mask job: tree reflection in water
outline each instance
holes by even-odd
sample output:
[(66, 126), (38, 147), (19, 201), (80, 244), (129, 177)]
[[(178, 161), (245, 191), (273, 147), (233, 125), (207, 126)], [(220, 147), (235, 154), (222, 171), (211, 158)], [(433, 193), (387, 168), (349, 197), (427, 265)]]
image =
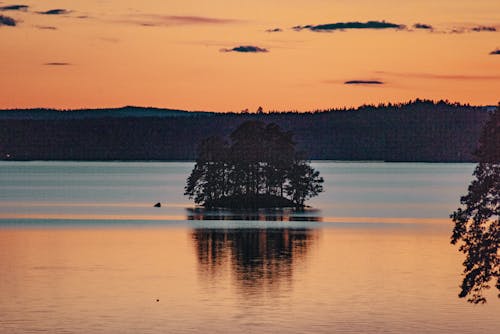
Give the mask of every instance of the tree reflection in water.
[(311, 209), (271, 209), (249, 210), (233, 210), (196, 208), (187, 208), (187, 220), (233, 220), (264, 221), (286, 221), (321, 222), (322, 218), (319, 210)]
[(285, 286), (290, 287), (294, 270), (297, 264), (303, 260), (311, 245), (317, 237), (317, 230), (304, 228), (300, 229), (275, 229), (197, 229), (192, 232), (192, 237), (196, 250), (199, 266), (199, 270), (203, 280), (217, 281), (222, 274), (227, 274), (226, 269), (229, 268), (231, 276), (235, 278), (236, 287), (246, 294), (260, 294), (268, 291), (273, 292), (277, 286)]

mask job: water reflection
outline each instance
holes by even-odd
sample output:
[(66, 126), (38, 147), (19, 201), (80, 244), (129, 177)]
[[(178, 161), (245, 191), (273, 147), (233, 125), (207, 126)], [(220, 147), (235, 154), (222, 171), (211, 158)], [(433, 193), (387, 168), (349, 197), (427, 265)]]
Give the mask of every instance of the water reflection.
[(187, 220), (237, 220), (260, 221), (288, 221), (321, 222), (322, 218), (320, 215), (320, 211), (315, 209), (304, 209), (300, 210), (288, 208), (284, 209), (271, 209), (249, 210), (235, 210), (215, 209), (193, 208), (187, 208)]
[(233, 279), (236, 288), (245, 294), (259, 294), (267, 292), (276, 293), (278, 288), (291, 288), (294, 270), (298, 264), (302, 262), (318, 235), (318, 229), (268, 229), (197, 229), (192, 232), (192, 238), (196, 251), (199, 267), (199, 271), (203, 281), (217, 282), (223, 275), (230, 275)]

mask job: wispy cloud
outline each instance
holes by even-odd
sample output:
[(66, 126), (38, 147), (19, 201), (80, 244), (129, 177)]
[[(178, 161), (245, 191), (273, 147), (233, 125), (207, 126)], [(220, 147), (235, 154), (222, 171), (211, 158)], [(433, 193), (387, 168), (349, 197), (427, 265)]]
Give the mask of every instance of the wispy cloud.
[(394, 72), (378, 71), (375, 73), (391, 76), (410, 78), (432, 79), (437, 80), (465, 80), (463, 81), (470, 80), (500, 80), (500, 75), (486, 75), (464, 74), (450, 74), (428, 73), (406, 72)]
[(493, 26), (476, 26), (469, 29), (473, 32), (496, 32), (497, 30), (497, 28)]
[(401, 29), (405, 28), (405, 25), (397, 24), (384, 21), (370, 21), (366, 22), (341, 22), (325, 24), (315, 25), (294, 26), (293, 29), (297, 31), (303, 30), (305, 29), (317, 32), (324, 32), (340, 30), (363, 29)]
[(490, 55), (500, 55), (500, 49), (497, 49), (492, 51), (491, 50)]
[(267, 49), (255, 46), (240, 46), (229, 49), (222, 49), (219, 51), (224, 52), (230, 52), (249, 53), (265, 53), (270, 51)]
[(137, 14), (133, 15), (130, 15), (123, 19), (119, 20), (119, 22), (135, 24), (145, 26), (165, 26), (188, 25), (208, 25), (227, 24), (231, 23), (240, 22), (238, 20), (230, 19), (209, 17), (197, 16), (187, 16), (169, 15), (147, 14)]
[(497, 32), (498, 30), (499, 29), (495, 26), (476, 25), (474, 26), (473, 26), (456, 27), (446, 32), (454, 34), (472, 33), (485, 32)]
[(383, 85), (384, 83), (384, 82), (377, 80), (351, 80), (343, 82), (346, 85)]
[(99, 40), (110, 43), (116, 43), (120, 42), (120, 39), (112, 37), (99, 37)]
[[(416, 23), (408, 27), (404, 24), (400, 24), (384, 21), (369, 21), (365, 22), (352, 21), (348, 22), (339, 22), (315, 25), (298, 25), (291, 28), (296, 31), (307, 30), (318, 32), (323, 32), (344, 31), (357, 29), (376, 30), (390, 29), (410, 31), (415, 30), (424, 30), (435, 33), (451, 33), (455, 34), (460, 33), (485, 32), (497, 32), (499, 28), (493, 25), (483, 25), (479, 24), (471, 25), (467, 25), (462, 27), (446, 28), (436, 30), (431, 24), (423, 23)], [(265, 32), (274, 32), (274, 29), (269, 29)]]
[(72, 65), (71, 63), (63, 62), (47, 62), (49, 63), (45, 63), (42, 65), (49, 66), (67, 66)]
[(0, 15), (0, 26), (16, 26), (17, 22), (16, 20), (10, 17), (2, 15)]
[(29, 7), (30, 6), (24, 5), (7, 5), (9, 6), (4, 6), (0, 7), (0, 11), (27, 11)]
[(57, 27), (51, 26), (34, 26), (38, 29), (45, 30), (57, 30)]
[(61, 15), (68, 14), (72, 11), (65, 9), (50, 9), (52, 10), (42, 11), (38, 12), (38, 14), (47, 15)]
[(284, 31), (280, 28), (271, 28), (273, 29), (269, 29), (265, 30), (265, 32), (270, 33), (280, 32)]
[(413, 25), (413, 28), (417, 29), (428, 30), (433, 30), (433, 26), (428, 24), (418, 23), (417, 23)]

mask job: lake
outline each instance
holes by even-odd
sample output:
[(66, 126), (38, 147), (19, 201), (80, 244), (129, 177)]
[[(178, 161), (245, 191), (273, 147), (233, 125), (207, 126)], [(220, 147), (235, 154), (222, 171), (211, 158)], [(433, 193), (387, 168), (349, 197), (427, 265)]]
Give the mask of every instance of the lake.
[[(183, 194), (184, 183), (194, 163), (176, 162), (0, 162), (0, 333), (226, 333), (237, 332), (251, 333), (498, 333), (500, 305), (494, 289), (489, 293), (487, 305), (472, 305), (457, 297), (461, 277), (463, 256), (449, 243), (452, 226), (448, 216), (456, 208), (472, 177), (473, 164), (380, 163), (376, 162), (313, 162), (325, 179), (325, 192), (308, 203), (312, 206), (303, 212), (287, 210), (265, 210), (250, 212), (205, 211), (195, 207)], [(163, 203), (161, 208), (152, 207), (157, 202)]]

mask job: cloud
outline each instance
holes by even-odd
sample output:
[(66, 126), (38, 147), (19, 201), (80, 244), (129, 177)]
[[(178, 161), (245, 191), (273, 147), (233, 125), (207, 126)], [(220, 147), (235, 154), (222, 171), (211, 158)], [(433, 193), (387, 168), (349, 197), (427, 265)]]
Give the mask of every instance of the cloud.
[(428, 24), (418, 23), (417, 23), (413, 25), (413, 28), (418, 29), (429, 30), (433, 30), (433, 26)]
[(348, 81), (345, 81), (344, 84), (347, 85), (380, 85), (384, 84), (384, 82), (377, 80), (352, 80)]
[(219, 51), (224, 52), (230, 52), (249, 53), (264, 53), (269, 52), (269, 50), (255, 46), (240, 46), (229, 49), (222, 49)]
[(410, 78), (432, 79), (439, 80), (465, 80), (463, 81), (470, 80), (500, 80), (500, 75), (481, 75), (459, 74), (450, 74), (428, 73), (404, 72), (392, 72), (378, 71), (377, 74), (382, 74), (392, 76)]
[[(330, 32), (339, 30), (342, 31), (356, 29), (375, 29), (373, 30), (389, 29), (404, 30), (411, 31), (411, 29), (407, 29), (406, 25), (393, 23), (385, 21), (373, 21), (363, 22), (354, 21), (350, 22), (340, 22), (317, 25), (304, 25), (302, 26), (298, 25), (291, 28), (296, 31), (307, 30), (318, 32)], [(450, 33), (455, 34), (475, 32), (497, 32), (498, 28), (495, 26), (479, 25), (460, 27), (456, 27), (448, 30), (436, 31), (432, 25), (424, 23), (416, 23), (412, 25), (412, 29), (427, 30), (431, 32), (444, 33)], [(265, 32), (274, 32), (272, 28)]]
[(497, 27), (493, 26), (475, 25), (477, 26), (469, 27), (456, 27), (449, 31), (449, 33), (456, 34), (468, 33), (475, 32), (496, 32), (498, 31)]
[(51, 26), (35, 26), (36, 28), (44, 30), (57, 30), (57, 27)]
[(29, 6), (25, 5), (11, 5), (7, 6), (4, 6), (0, 7), (0, 11), (27, 11), (27, 10)]
[(468, 31), (464, 28), (453, 28), (453, 29), (447, 32), (445, 30), (445, 33), (456, 34), (462, 34)]
[(497, 31), (496, 27), (490, 26), (476, 26), (470, 29), (470, 30), (474, 32), (495, 32)]
[(99, 40), (110, 43), (116, 43), (120, 42), (120, 39), (111, 37), (99, 37)]
[(500, 49), (496, 49), (496, 50), (490, 52), (490, 55), (500, 55)]
[(38, 14), (47, 15), (60, 15), (69, 14), (70, 12), (69, 10), (63, 9), (52, 9), (50, 10), (38, 12)]
[(186, 16), (168, 15), (146, 14), (142, 14), (138, 15), (132, 15), (125, 19), (118, 21), (120, 22), (136, 24), (144, 26), (164, 26), (187, 25), (207, 25), (226, 24), (238, 22), (237, 20), (231, 19), (225, 19), (209, 17), (195, 16)]
[(283, 30), (280, 28), (272, 28), (274, 29), (269, 29), (265, 30), (265, 32), (272, 33), (278, 32), (282, 32)]
[(42, 65), (49, 66), (67, 66), (72, 65), (72, 64), (65, 62), (47, 62), (49, 63), (45, 63)]
[(298, 31), (306, 29), (313, 31), (320, 32), (325, 31), (325, 32), (338, 30), (359, 29), (402, 29), (406, 26), (383, 21), (369, 21), (367, 22), (340, 22), (327, 24), (315, 25), (296, 26), (291, 29)]
[(6, 16), (0, 15), (0, 26), (16, 26), (17, 22), (16, 20), (10, 17)]
[(228, 19), (224, 19), (208, 17), (192, 16), (164, 16), (160, 18), (162, 18), (166, 20), (168, 20), (172, 22), (188, 24), (219, 24), (230, 23), (234, 21), (235, 20)]

